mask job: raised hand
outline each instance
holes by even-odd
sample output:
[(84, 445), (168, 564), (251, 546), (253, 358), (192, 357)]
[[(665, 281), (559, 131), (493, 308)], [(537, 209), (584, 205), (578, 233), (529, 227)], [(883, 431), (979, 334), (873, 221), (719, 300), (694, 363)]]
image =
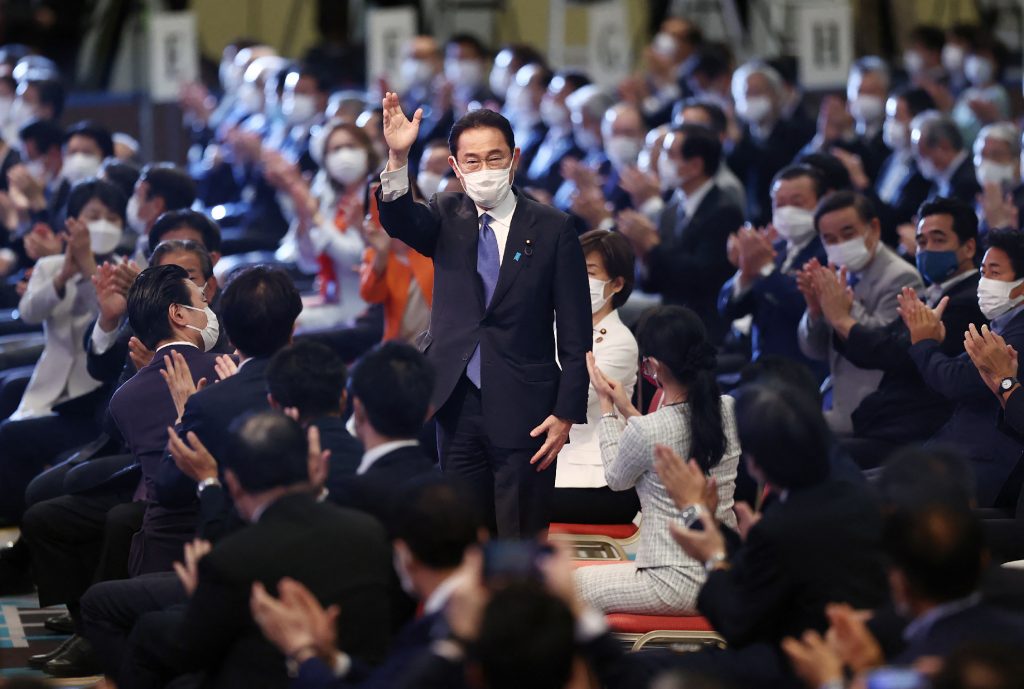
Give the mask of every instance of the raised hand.
[(423, 112), (421, 108), (416, 110), (411, 120), (407, 118), (401, 107), (398, 94), (393, 92), (387, 92), (382, 100), (384, 137), (390, 151), (388, 169), (393, 171), (405, 166), (408, 161), (408, 152), (417, 139)]
[(797, 287), (806, 300), (808, 314), (812, 320), (818, 320), (822, 315), (821, 304), (817, 290), (815, 278), (817, 270), (821, 268), (820, 264), (816, 259), (812, 259), (796, 272)]
[(196, 539), (184, 545), (184, 562), (177, 562), (173, 563), (174, 570), (188, 597), (192, 596), (197, 588), (199, 575), (198, 571), (199, 561), (212, 550), (211, 542), (200, 539)]
[(600, 400), (603, 413), (609, 413), (616, 409), (625, 417), (639, 416), (640, 412), (633, 406), (621, 383), (607, 377), (597, 365), (593, 352), (588, 352), (586, 356), (587, 366), (591, 381)]
[(194, 382), (188, 365), (183, 356), (178, 351), (172, 351), (170, 355), (164, 355), (163, 359), (165, 366), (160, 372), (168, 386), (178, 414), (176, 423), (180, 423), (188, 398), (206, 386), (206, 378), (201, 378), (198, 383)]
[(129, 357), (137, 370), (140, 370), (151, 363), (155, 353), (147, 347), (136, 337), (134, 336), (129, 339)]
[(99, 317), (100, 328), (105, 332), (113, 332), (119, 325), (127, 310), (126, 292), (118, 288), (114, 280), (115, 266), (108, 262), (98, 266), (97, 272), (91, 277), (96, 292), (100, 310)]
[(218, 381), (222, 381), (234, 375), (238, 372), (238, 366), (230, 355), (223, 354), (216, 357), (215, 364), (215, 371), (218, 377)]
[(331, 450), (321, 450), (321, 444), (319, 430), (315, 425), (310, 424), (307, 430), (308, 453), (307, 457), (308, 471), (311, 485), (318, 490), (322, 489), (325, 484), (329, 474), (329, 462)]
[(819, 268), (815, 274), (815, 289), (821, 309), (822, 314), (839, 336), (844, 338), (848, 336), (849, 331), (856, 322), (850, 314), (854, 300), (852, 290), (846, 285), (846, 271), (844, 267), (837, 272), (827, 268)]
[(918, 298), (915, 289), (908, 287), (904, 287), (901, 293), (897, 295), (898, 304), (897, 311), (903, 320), (909, 331), (912, 345), (930, 338), (942, 342), (945, 338), (946, 330), (941, 318), (949, 301), (949, 297), (944, 297), (933, 310)]
[(180, 471), (197, 482), (218, 477), (218, 463), (199, 439), (194, 432), (189, 432), (184, 440), (172, 428), (168, 427), (168, 442), (167, 449)]
[(1008, 345), (1001, 336), (991, 331), (987, 325), (983, 325), (980, 330), (972, 323), (965, 335), (965, 350), (978, 370), (980, 375), (992, 392), (1002, 399), (1000, 384), (1003, 379), (1016, 377), (1018, 370), (1017, 352), (1013, 347)]
[(701, 504), (711, 512), (710, 506), (703, 504), (708, 493), (707, 489), (708, 479), (695, 460), (685, 461), (669, 447), (662, 445), (656, 445), (654, 449), (654, 467), (656, 472), (676, 506), (681, 510), (695, 504)]
[(65, 224), (67, 229), (68, 237), (67, 251), (71, 253), (80, 273), (87, 278), (91, 278), (97, 268), (95, 258), (91, 248), (90, 236), (88, 228), (85, 223), (75, 218), (68, 217)]
[(766, 265), (771, 265), (775, 259), (776, 253), (766, 232), (752, 227), (743, 227), (734, 235), (737, 254), (737, 262), (744, 287), (757, 280)]

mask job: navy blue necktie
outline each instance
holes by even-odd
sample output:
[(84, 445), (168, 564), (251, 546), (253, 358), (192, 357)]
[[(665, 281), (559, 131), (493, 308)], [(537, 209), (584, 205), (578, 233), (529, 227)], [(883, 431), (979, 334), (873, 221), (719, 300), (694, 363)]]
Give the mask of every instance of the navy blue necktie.
[[(480, 217), (481, 224), (478, 245), (477, 271), (482, 283), (484, 292), (484, 308), (486, 309), (490, 302), (497, 284), (500, 266), (498, 244), (493, 230), (490, 225), (492, 219), (489, 214), (485, 213)], [(479, 341), (467, 365), (466, 375), (477, 388), (481, 387), (480, 364), (480, 348)]]

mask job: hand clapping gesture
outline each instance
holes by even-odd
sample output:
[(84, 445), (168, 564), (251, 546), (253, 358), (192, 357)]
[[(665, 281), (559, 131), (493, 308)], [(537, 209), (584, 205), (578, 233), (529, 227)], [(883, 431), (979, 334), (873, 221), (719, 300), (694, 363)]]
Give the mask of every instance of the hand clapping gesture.
[(325, 609), (307, 587), (295, 580), (285, 577), (278, 582), (279, 598), (274, 598), (259, 581), (253, 584), (250, 607), (254, 619), (267, 639), (289, 658), (300, 664), (311, 657), (318, 657), (329, 663), (336, 651), (336, 624), (341, 610), (336, 604)]
[(818, 267), (814, 275), (815, 290), (822, 314), (837, 334), (844, 338), (848, 336), (849, 331), (856, 322), (851, 315), (854, 298), (852, 289), (847, 285), (847, 273), (845, 267), (836, 272), (830, 267)]
[(588, 371), (590, 375), (591, 382), (600, 400), (603, 413), (610, 413), (617, 409), (625, 418), (641, 415), (639, 411), (633, 406), (623, 387), (619, 382), (607, 377), (597, 365), (593, 352), (588, 352), (586, 358)]
[(163, 356), (165, 368), (160, 371), (167, 384), (176, 408), (178, 416), (175, 424), (180, 423), (188, 398), (206, 386), (206, 378), (201, 378), (198, 382), (194, 382), (188, 365), (183, 356), (178, 351), (173, 351), (168, 355)]
[(804, 297), (807, 307), (808, 314), (812, 320), (818, 320), (822, 315), (822, 311), (816, 284), (815, 278), (817, 270), (821, 268), (820, 262), (816, 259), (812, 257), (796, 274), (797, 287)]
[(931, 339), (941, 342), (945, 339), (946, 331), (941, 319), (950, 298), (944, 296), (934, 309), (930, 308), (918, 298), (915, 289), (908, 287), (904, 287), (901, 293), (897, 295), (898, 305), (897, 310), (909, 330), (912, 344)]
[(1018, 353), (1012, 346), (1008, 345), (1002, 337), (989, 329), (988, 325), (983, 325), (980, 330), (972, 323), (965, 335), (964, 347), (988, 388), (1002, 401), (1006, 400), (999, 385), (1004, 378), (1016, 378), (1018, 370)]

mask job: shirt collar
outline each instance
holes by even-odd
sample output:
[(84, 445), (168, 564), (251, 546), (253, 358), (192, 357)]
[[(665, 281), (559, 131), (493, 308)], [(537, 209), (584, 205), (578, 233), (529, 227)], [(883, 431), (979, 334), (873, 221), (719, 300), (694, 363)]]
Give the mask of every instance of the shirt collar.
[(154, 349), (154, 354), (159, 351), (168, 347), (177, 346), (186, 346), (198, 349), (197, 345), (191, 342), (183, 341), (173, 341), (160, 346), (155, 350)]
[(692, 218), (703, 200), (710, 191), (714, 184), (713, 178), (709, 178), (691, 194), (681, 193), (687, 217)]
[(439, 612), (444, 608), (459, 584), (459, 579), (455, 574), (447, 578), (440, 583), (425, 601), (423, 607), (423, 615), (429, 615)]
[(966, 597), (939, 605), (927, 611), (910, 622), (902, 633), (905, 641), (910, 642), (927, 634), (937, 622), (962, 611), (978, 605), (981, 601), (981, 592), (975, 592)]
[(592, 327), (596, 330), (602, 326), (621, 324), (621, 320), (615, 308), (596, 324)]
[(484, 209), (477, 205), (475, 206), (479, 217), (486, 213), (495, 221), (505, 226), (509, 226), (517, 204), (516, 194), (511, 189), (503, 200), (496, 206), (490, 209)]
[(965, 150), (963, 150), (953, 159), (948, 167), (939, 174), (939, 179), (943, 184), (948, 185), (952, 177), (967, 158), (969, 153)]
[(929, 286), (926, 291), (927, 300), (929, 307), (934, 308), (943, 295), (956, 285), (977, 273), (977, 269), (972, 269), (962, 273), (958, 274), (939, 284)]
[(386, 455), (396, 450), (406, 447), (418, 446), (418, 440), (412, 439), (408, 440), (400, 440), (387, 442), (377, 446), (372, 449), (365, 452), (355, 474), (360, 475), (365, 474), (377, 461)]
[(1001, 334), (1010, 321), (1014, 319), (1024, 308), (1024, 302), (1014, 307), (1009, 311), (991, 320), (990, 329), (997, 334)]

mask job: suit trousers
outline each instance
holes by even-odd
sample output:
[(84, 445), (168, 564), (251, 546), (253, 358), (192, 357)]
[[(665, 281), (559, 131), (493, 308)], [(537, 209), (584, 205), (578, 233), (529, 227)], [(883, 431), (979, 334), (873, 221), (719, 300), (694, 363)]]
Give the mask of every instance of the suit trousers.
[(555, 465), (540, 473), (530, 461), (537, 449), (496, 447), (487, 436), (484, 423), (481, 391), (463, 374), (448, 400), (437, 414), (438, 442), (441, 469), (444, 473), (458, 477), (470, 485), (479, 499), (481, 512), (492, 533), (503, 539), (531, 538), (548, 528), (551, 501), (554, 490)]

